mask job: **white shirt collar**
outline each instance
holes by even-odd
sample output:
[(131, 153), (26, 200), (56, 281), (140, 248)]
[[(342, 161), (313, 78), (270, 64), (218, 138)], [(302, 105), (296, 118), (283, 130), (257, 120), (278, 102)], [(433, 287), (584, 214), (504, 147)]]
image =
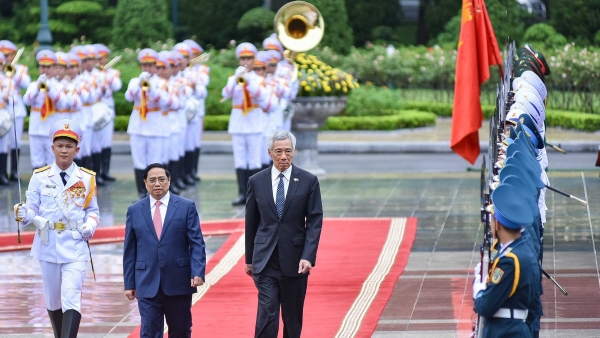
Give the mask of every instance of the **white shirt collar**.
[[(280, 173), (281, 172), (277, 169), (276, 169), (274, 165), (272, 165), (271, 173), (272, 179), (272, 181), (274, 181), (279, 178), (278, 177)], [(290, 179), (292, 170), (292, 166), (291, 164), (289, 168), (288, 168), (283, 172), (282, 172), (285, 177), (289, 183)]]
[(500, 252), (502, 253), (508, 246), (514, 242), (514, 240), (512, 240), (506, 243), (507, 244), (502, 244), (501, 242), (500, 246)]
[[(167, 194), (160, 199), (162, 205), (168, 206), (168, 205), (170, 198), (170, 193), (168, 190)], [(153, 207), (155, 204), (157, 200), (152, 197), (152, 195), (149, 195), (150, 202), (150, 206)]]
[[(72, 163), (71, 166), (70, 166), (65, 170), (64, 171), (67, 175), (69, 177), (71, 177), (73, 173), (74, 167), (74, 163)], [(56, 163), (53, 163), (54, 168), (56, 173), (60, 174), (63, 170), (58, 167)]]

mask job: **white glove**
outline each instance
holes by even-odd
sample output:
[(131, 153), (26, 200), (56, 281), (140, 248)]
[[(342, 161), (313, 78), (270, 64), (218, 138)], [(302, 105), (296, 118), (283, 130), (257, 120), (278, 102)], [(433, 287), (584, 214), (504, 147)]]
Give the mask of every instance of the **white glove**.
[(81, 225), (78, 229), (81, 234), (83, 238), (88, 239), (92, 237), (93, 236), (95, 221), (92, 219), (88, 219), (85, 223)]
[(247, 68), (242, 66), (240, 66), (236, 69), (235, 73), (235, 77), (239, 77), (242, 74), (247, 71)]
[(37, 229), (39, 230), (43, 230), (47, 227), (48, 221), (48, 220), (40, 216), (36, 216), (33, 218), (33, 222)]
[(481, 262), (478, 262), (474, 269), (474, 275), (476, 280), (481, 280)]
[(17, 211), (17, 217), (20, 219), (26, 219), (27, 215), (27, 207), (23, 204), (22, 204), (18, 206)]
[(150, 78), (151, 77), (150, 73), (146, 72), (142, 72), (139, 77), (140, 80), (146, 80)]
[(473, 299), (476, 299), (477, 294), (481, 291), (486, 289), (487, 285), (485, 281), (481, 282), (481, 263), (479, 262), (475, 267), (474, 272), (473, 293)]
[(48, 81), (46, 80), (48, 79), (46, 74), (41, 74), (38, 78), (37, 82), (39, 83), (37, 84), (44, 82)]

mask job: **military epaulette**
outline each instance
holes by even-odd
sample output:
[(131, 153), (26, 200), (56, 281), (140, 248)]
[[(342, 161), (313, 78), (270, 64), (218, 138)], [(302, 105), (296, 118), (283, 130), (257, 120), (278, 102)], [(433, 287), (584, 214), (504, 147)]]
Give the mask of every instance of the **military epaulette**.
[(34, 170), (34, 173), (39, 173), (47, 170), (51, 168), (51, 166), (49, 165), (42, 167)]
[(96, 174), (97, 173), (89, 169), (82, 167), (80, 167), (81, 170), (91, 175), (94, 175), (95, 177)]

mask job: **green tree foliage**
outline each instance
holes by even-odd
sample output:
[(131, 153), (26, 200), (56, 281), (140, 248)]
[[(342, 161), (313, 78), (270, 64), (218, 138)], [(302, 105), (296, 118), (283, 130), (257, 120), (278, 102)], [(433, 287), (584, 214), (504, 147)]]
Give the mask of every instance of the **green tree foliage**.
[(350, 48), (353, 44), (353, 36), (352, 29), (348, 23), (348, 17), (344, 0), (306, 0), (310, 3), (317, 7), (325, 21), (325, 33), (320, 45), (323, 46), (327, 46), (339, 53), (345, 54), (349, 53)]
[(549, 0), (549, 6), (551, 10), (551, 15), (549, 24), (553, 26), (557, 31), (565, 36), (571, 41), (575, 41), (577, 45), (587, 45), (594, 40), (595, 35), (600, 29), (600, 1), (596, 0)]
[(540, 23), (530, 26), (525, 32), (524, 37), (524, 41), (533, 44), (537, 48), (541, 48), (542, 50), (556, 48), (562, 48), (567, 44), (567, 40), (565, 36), (559, 33), (551, 26), (545, 23)]
[(114, 21), (113, 30), (113, 42), (116, 47), (120, 48), (131, 47), (129, 48), (142, 47), (146, 47), (151, 42), (159, 40), (164, 40), (172, 36), (172, 26), (168, 18), (168, 14), (166, 0), (119, 0)]
[(273, 21), (275, 16), (274, 12), (263, 7), (258, 7), (250, 10), (242, 16), (237, 25), (237, 30), (241, 35), (243, 40), (254, 43), (258, 45), (262, 44), (263, 39), (269, 36), (273, 30)]
[[(395, 28), (399, 26), (401, 22), (402, 13), (399, 1), (395, 0), (382, 0), (378, 1), (366, 0), (345, 0), (348, 15), (348, 19), (353, 31), (355, 46), (363, 46), (368, 41), (373, 41), (377, 39), (390, 40), (393, 36)], [(329, 18), (325, 17), (326, 21)]]
[[(529, 19), (530, 15), (521, 8), (517, 1), (507, 2), (503, 0), (486, 0), (486, 6), (500, 49), (505, 45), (508, 38), (515, 41), (520, 45), (523, 41), (523, 34), (525, 30), (524, 19)], [(461, 23), (461, 17), (462, 7), (457, 14), (445, 24), (444, 31), (437, 36), (437, 38), (431, 42), (455, 47), (458, 41)]]
[(447, 32), (446, 26), (452, 18), (456, 16), (456, 13), (460, 12), (462, 5), (462, 1), (452, 0), (433, 0), (425, 3), (427, 4), (425, 18), (425, 23), (429, 36), (434, 38), (438, 36), (440, 33)]
[(181, 31), (188, 35), (188, 37), (195, 36), (195, 40), (205, 48), (213, 46), (217, 48), (223, 48), (227, 46), (231, 40), (238, 40), (244, 37), (244, 32), (238, 32), (237, 25), (240, 19), (246, 12), (253, 8), (263, 6), (264, 0), (179, 0), (179, 22), (181, 27)]

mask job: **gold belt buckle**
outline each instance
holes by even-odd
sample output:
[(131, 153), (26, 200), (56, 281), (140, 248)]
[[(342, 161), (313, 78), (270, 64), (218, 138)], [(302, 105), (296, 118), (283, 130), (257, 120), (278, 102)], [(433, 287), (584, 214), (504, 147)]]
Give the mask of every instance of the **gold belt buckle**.
[(62, 222), (55, 222), (54, 225), (55, 228), (54, 229), (58, 231), (64, 231), (66, 228), (66, 224)]

